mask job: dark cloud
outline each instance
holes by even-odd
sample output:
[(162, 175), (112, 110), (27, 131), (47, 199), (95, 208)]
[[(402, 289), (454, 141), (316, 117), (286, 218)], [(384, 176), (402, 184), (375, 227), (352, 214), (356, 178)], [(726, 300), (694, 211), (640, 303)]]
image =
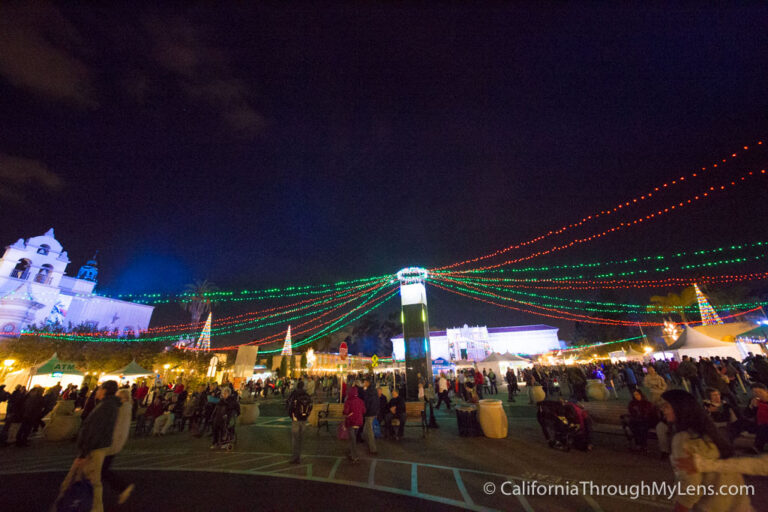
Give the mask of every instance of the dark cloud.
[(251, 136), (259, 132), (265, 124), (265, 120), (252, 105), (251, 94), (247, 85), (235, 75), (230, 64), (222, 52), (206, 42), (200, 32), (181, 19), (171, 22), (161, 23), (154, 21), (146, 24), (154, 45), (153, 56), (156, 62), (172, 75), (178, 87), (192, 104), (214, 110), (235, 134), (241, 136)]
[(44, 163), (37, 160), (13, 156), (0, 153), (0, 199), (24, 203), (29, 196), (41, 191), (56, 191), (62, 189), (63, 183), (59, 176), (49, 170)]
[(81, 37), (73, 25), (52, 5), (39, 2), (27, 3), (9, 3), (0, 4), (0, 75), (15, 86), (27, 89), (49, 98), (68, 101), (84, 106), (95, 106), (91, 73), (86, 65), (76, 54), (75, 49), (81, 46)]

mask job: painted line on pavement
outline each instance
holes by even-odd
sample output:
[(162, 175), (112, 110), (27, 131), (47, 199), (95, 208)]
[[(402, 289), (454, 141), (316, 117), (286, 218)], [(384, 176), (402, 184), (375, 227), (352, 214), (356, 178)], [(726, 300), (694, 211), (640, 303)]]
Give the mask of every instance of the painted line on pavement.
[(458, 469), (453, 469), (453, 474), (458, 488), (465, 502), (470, 505), (474, 504), (474, 503), (465, 486)]
[(370, 466), (369, 470), (368, 481), (368, 485), (374, 486), (374, 476), (377, 460), (373, 459)]
[[(412, 468), (411, 475), (412, 479), (411, 486), (411, 491), (404, 491), (405, 494), (418, 494), (418, 484), (417, 465), (444, 470), (452, 471), (456, 468), (428, 463), (415, 463), (406, 461), (390, 459), (374, 459), (383, 462), (399, 464), (411, 464)], [(311, 477), (319, 481), (331, 481), (339, 483), (347, 483), (341, 480), (335, 480), (335, 475), (343, 458), (335, 455), (312, 455), (311, 457), (323, 459), (334, 459), (334, 464), (327, 478)], [(460, 469), (461, 472), (470, 473), (486, 476), (495, 476), (510, 480), (527, 481), (527, 478), (519, 477), (514, 477), (492, 472), (470, 469)], [(668, 509), (670, 504), (647, 500), (632, 500), (618, 496), (613, 498), (635, 503), (639, 503), (660, 508)], [(226, 473), (259, 474), (261, 468), (257, 467), (249, 470), (238, 470), (222, 469), (216, 471)], [(238, 454), (245, 454), (269, 456), (276, 456), (289, 458), (291, 454), (279, 454), (263, 452), (238, 452)], [(52, 469), (38, 470), (26, 469), (22, 471), (12, 471), (0, 470), (1, 474), (14, 473), (29, 473), (48, 472)], [(163, 460), (170, 456), (187, 455), (195, 453), (188, 450), (171, 453), (166, 452), (162, 457)], [(596, 511), (602, 510), (592, 497), (588, 497), (587, 502)], [(123, 460), (118, 469), (132, 469), (128, 461)], [(205, 472), (207, 468), (191, 468), (187, 469), (179, 469), (179, 471), (196, 471)], [(527, 512), (532, 511), (529, 504), (527, 509), (524, 497), (519, 496), (520, 501)], [(376, 489), (387, 490), (385, 486), (376, 485)], [(279, 462), (265, 467), (279, 466)], [(154, 466), (160, 462), (159, 460), (150, 464)], [(455, 504), (460, 502), (446, 498)], [(145, 469), (145, 465), (134, 469)], [(33, 465), (37, 468), (43, 462)], [(273, 473), (263, 472), (265, 476)], [(166, 470), (174, 470), (171, 468), (162, 468)], [(352, 482), (357, 486), (359, 483)], [(478, 510), (483, 509), (479, 506)], [(135, 453), (129, 455), (137, 455)]]
[(266, 466), (261, 466), (250, 469), (248, 471), (256, 473), (257, 472), (261, 472), (268, 473), (270, 472), (265, 472), (263, 471), (264, 469), (289, 463), (289, 460), (283, 460), (278, 462), (277, 462), (265, 465)]
[(339, 456), (335, 461), (331, 469), (327, 478), (332, 481), (335, 477), (335, 475), (340, 464), (342, 459)]

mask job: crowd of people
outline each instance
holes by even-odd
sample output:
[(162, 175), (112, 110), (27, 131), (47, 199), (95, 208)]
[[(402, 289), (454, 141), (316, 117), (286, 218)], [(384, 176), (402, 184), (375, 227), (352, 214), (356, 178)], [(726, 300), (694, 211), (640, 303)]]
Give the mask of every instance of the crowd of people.
[[(94, 510), (101, 510), (102, 481), (117, 490), (120, 502), (126, 501), (134, 487), (121, 481), (118, 474), (110, 470), (112, 462), (125, 443), (132, 424), (136, 435), (162, 436), (189, 429), (194, 437), (210, 436), (212, 450), (234, 442), (241, 400), (284, 399), (287, 414), (291, 419), (292, 463), (300, 463), (304, 433), (315, 400), (343, 402), (343, 417), (338, 436), (348, 440), (347, 457), (353, 462), (359, 461), (358, 443), (367, 443), (369, 455), (377, 455), (377, 437), (401, 440), (406, 423), (405, 372), (353, 373), (345, 378), (334, 375), (252, 380), (236, 391), (230, 383), (203, 383), (190, 390), (180, 381), (168, 384), (140, 382), (120, 387), (112, 380), (93, 388), (56, 385), (46, 390), (37, 385), (28, 391), (18, 385), (10, 392), (0, 385), (0, 402), (7, 401), (7, 416), (0, 435), (2, 445), (8, 445), (12, 424), (18, 424), (15, 444), (26, 447), (30, 435), (45, 425), (42, 420), (61, 400), (72, 401), (81, 412), (82, 424), (77, 439), (78, 455), (60, 489), (63, 496), (76, 476), (83, 475), (93, 484)], [(506, 384), (507, 399), (513, 402), (524, 384), (533, 403), (533, 386), (540, 386), (548, 400), (575, 403), (587, 401), (587, 384), (590, 380), (603, 382), (614, 398), (625, 388), (631, 396), (624, 421), (636, 450), (646, 450), (650, 432), (655, 430), (663, 458), (670, 457), (680, 481), (690, 481), (687, 475), (699, 474), (734, 454), (733, 442), (745, 433), (754, 434), (753, 451), (761, 455), (768, 440), (768, 361), (762, 356), (751, 356), (742, 361), (719, 357), (665, 361), (612, 363), (602, 362), (569, 366), (539, 365), (515, 371), (510, 368), (500, 379), (491, 369), (471, 368), (442, 373), (433, 380), (418, 376), (418, 398), (438, 410), (443, 404), (450, 410), (456, 400), (470, 403), (498, 394), (500, 381)], [(726, 464), (715, 479), (719, 482), (738, 482), (740, 477)], [(761, 463), (747, 457), (742, 467), (759, 474), (768, 464), (764, 455)]]

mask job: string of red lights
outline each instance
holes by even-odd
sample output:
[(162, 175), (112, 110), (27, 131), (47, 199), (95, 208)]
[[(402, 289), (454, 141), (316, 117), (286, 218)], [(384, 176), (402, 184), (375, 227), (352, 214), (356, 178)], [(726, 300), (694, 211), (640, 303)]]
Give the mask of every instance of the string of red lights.
[(738, 178), (720, 186), (710, 186), (708, 190), (692, 197), (651, 213), (626, 222), (621, 222), (601, 232), (596, 232), (586, 237), (575, 239), (562, 245), (554, 246), (549, 249), (536, 252), (527, 256), (507, 260), (501, 263), (445, 273), (439, 275), (454, 275), (493, 269), (518, 263), (566, 249), (607, 236), (608, 234), (646, 222), (694, 203), (703, 199), (711, 197), (713, 192), (723, 191), (745, 181), (750, 177), (765, 177), (767, 171), (763, 169), (759, 171), (749, 171)]
[[(565, 225), (558, 229), (537, 236), (529, 240), (511, 245), (484, 255), (447, 265), (431, 269), (431, 271), (445, 270), (480, 262), (526, 246), (531, 245), (550, 237), (555, 236), (584, 225), (599, 218), (619, 212), (629, 207), (640, 204), (653, 197), (654, 193), (662, 191), (684, 182), (689, 183), (691, 178), (696, 178), (700, 176), (702, 171), (707, 171), (707, 166), (690, 173), (687, 178), (683, 176), (657, 186), (652, 190), (626, 201), (622, 202), (611, 208), (585, 216), (579, 221)], [(712, 164), (712, 168), (718, 168), (719, 164), (726, 163), (728, 159), (721, 159), (721, 162)], [(734, 152), (729, 156), (736, 159), (739, 154)], [(749, 150), (750, 146), (744, 145), (743, 151)], [(755, 145), (762, 146), (764, 142), (758, 141)]]

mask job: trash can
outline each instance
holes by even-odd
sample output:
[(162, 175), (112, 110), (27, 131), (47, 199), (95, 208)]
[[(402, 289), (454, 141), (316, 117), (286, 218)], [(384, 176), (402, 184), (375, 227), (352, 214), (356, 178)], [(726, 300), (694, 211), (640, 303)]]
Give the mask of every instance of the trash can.
[(457, 420), (459, 435), (465, 437), (481, 436), (482, 432), (477, 417), (477, 409), (473, 406), (460, 406), (456, 408)]
[(485, 399), (479, 401), (477, 415), (477, 419), (482, 429), (483, 434), (487, 437), (492, 438), (504, 438), (507, 436), (508, 424), (508, 420), (503, 408), (501, 400), (495, 399)]

